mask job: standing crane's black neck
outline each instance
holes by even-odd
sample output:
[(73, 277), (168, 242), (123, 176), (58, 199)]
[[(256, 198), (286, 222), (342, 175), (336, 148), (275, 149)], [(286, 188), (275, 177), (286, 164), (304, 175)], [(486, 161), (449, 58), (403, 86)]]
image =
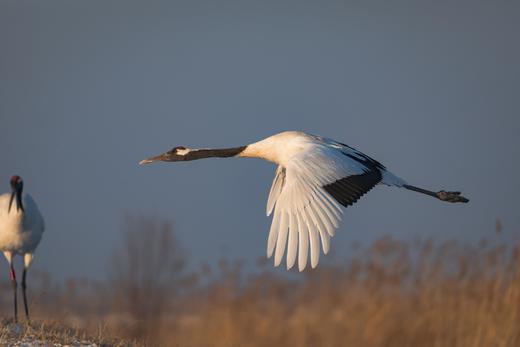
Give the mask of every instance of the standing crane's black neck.
[(24, 212), (24, 208), (22, 200), (23, 185), (23, 181), (19, 180), (12, 180), (11, 183), (11, 187), (12, 191), (8, 208), (8, 212), (10, 212), (12, 205), (13, 201), (16, 200), (16, 206), (17, 210), (22, 210), (20, 211)]

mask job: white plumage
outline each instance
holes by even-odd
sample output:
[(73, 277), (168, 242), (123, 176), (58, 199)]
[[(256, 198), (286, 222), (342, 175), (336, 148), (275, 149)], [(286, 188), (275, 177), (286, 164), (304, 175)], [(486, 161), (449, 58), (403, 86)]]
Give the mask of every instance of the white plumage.
[(466, 198), (460, 196), (460, 192), (434, 192), (408, 185), (405, 181), (388, 171), (382, 164), (349, 146), (330, 139), (295, 131), (287, 131), (269, 137), (263, 140), (241, 147), (218, 149), (191, 149), (184, 147), (176, 147), (165, 153), (143, 160), (139, 164), (145, 164), (157, 161), (187, 161), (211, 157), (242, 157), (259, 158), (273, 162), (278, 165), (267, 201), (267, 215), (274, 214), (267, 242), (267, 256), (271, 257), (274, 252), (274, 263), (277, 267), (281, 262), (287, 248), (286, 263), (288, 269), (294, 266), (297, 258), (300, 272), (305, 268), (310, 254), (310, 262), (313, 269), (318, 263), (321, 248), (326, 255), (330, 248), (330, 240), (339, 224), (342, 214), (341, 204), (346, 207), (353, 204), (363, 195), (378, 184), (401, 187), (429, 195), (444, 201), (455, 202), (468, 202)]
[(23, 194), (23, 180), (18, 176), (11, 177), (11, 184), (12, 192), (0, 195), (0, 249), (9, 263), (10, 275), (14, 290), (15, 298), (15, 321), (17, 318), (17, 311), (16, 294), (17, 286), (16, 277), (13, 264), (13, 258), (16, 254), (24, 257), (22, 285), (25, 310), (27, 316), (29, 315), (26, 297), (26, 272), (32, 261), (36, 249), (42, 237), (45, 227), (43, 217), (34, 199), (28, 194)]
[[(343, 178), (366, 173), (370, 168), (344, 154), (349, 154), (362, 160), (367, 157), (347, 146), (329, 139), (300, 132), (284, 132), (247, 146), (238, 156), (243, 157), (257, 157), (261, 151), (263, 158), (275, 162), (278, 166), (268, 199), (267, 215), (274, 214), (267, 242), (267, 256), (271, 257), (274, 251), (274, 263), (277, 267), (281, 262), (286, 246), (287, 248), (286, 265), (289, 270), (295, 263), (298, 253), (298, 267), (300, 271), (305, 268), (310, 247), (310, 261), (313, 268), (318, 264), (320, 249), (320, 241), (324, 253), (327, 254), (330, 248), (330, 240), (341, 219), (342, 211), (340, 204), (323, 188)], [(406, 182), (383, 169), (383, 177), (380, 183), (388, 185), (402, 186)]]
[[(12, 207), (10, 212), (7, 212), (10, 198), (10, 194), (6, 193), (0, 196), (0, 250), (5, 253), (12, 253), (12, 255), (18, 254), (23, 256), (30, 255), (31, 259), (34, 252), (40, 241), (45, 228), (43, 218), (34, 199), (28, 194), (24, 194), (22, 199), (25, 212)], [(30, 260), (23, 262), (27, 268), (30, 264)]]

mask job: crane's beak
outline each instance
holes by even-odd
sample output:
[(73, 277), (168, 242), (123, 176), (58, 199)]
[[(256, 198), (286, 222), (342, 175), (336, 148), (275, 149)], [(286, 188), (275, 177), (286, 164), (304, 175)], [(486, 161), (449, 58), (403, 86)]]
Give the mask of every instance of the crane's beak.
[(159, 161), (168, 162), (173, 162), (191, 160), (184, 155), (179, 155), (175, 153), (172, 153), (172, 151), (169, 151), (156, 156), (151, 157), (140, 161), (139, 164), (141, 165), (148, 164)]
[(164, 159), (166, 159), (165, 153), (160, 155), (151, 157), (140, 161), (139, 164), (141, 165), (148, 164), (159, 161), (164, 161)]
[(16, 194), (14, 190), (11, 194), (9, 203), (8, 208), (8, 212), (9, 214), (14, 198)]

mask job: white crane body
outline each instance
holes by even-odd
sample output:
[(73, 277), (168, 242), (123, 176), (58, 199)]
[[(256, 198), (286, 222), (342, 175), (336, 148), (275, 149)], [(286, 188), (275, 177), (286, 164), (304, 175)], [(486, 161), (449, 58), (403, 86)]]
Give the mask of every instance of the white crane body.
[(315, 268), (319, 260), (320, 246), (325, 254), (329, 251), (331, 238), (341, 219), (342, 211), (341, 206), (348, 207), (378, 184), (400, 187), (432, 196), (444, 201), (453, 202), (469, 202), (457, 192), (434, 192), (409, 185), (401, 178), (391, 173), (380, 163), (352, 147), (330, 139), (297, 131), (286, 131), (245, 146), (221, 149), (191, 149), (183, 147), (176, 147), (165, 153), (140, 161), (140, 165), (160, 161), (172, 162), (177, 161), (187, 161), (213, 157), (237, 157), (258, 158), (273, 162), (278, 165), (269, 195), (266, 209), (267, 215), (274, 214), (267, 242), (267, 256), (271, 257), (274, 252), (274, 263), (277, 267), (280, 263), (287, 248), (286, 263), (289, 270), (298, 260), (298, 267), (301, 272), (306, 266), (310, 250), (310, 266)]
[(27, 271), (32, 261), (36, 249), (41, 240), (45, 227), (44, 219), (34, 199), (28, 194), (23, 194), (23, 180), (18, 176), (13, 176), (10, 180), (12, 192), (0, 195), (0, 248), (9, 264), (9, 274), (14, 290), (14, 318), (17, 322), (17, 285), (16, 276), (13, 264), (13, 259), (15, 255), (23, 256), (23, 269), (22, 286), (25, 312), (28, 319), (29, 313), (26, 294), (26, 277)]
[[(0, 195), (0, 251), (12, 253), (12, 255), (20, 255), (24, 256), (28, 254), (32, 255), (41, 240), (45, 227), (43, 218), (33, 198), (28, 194), (23, 194), (22, 200), (25, 211), (20, 210), (13, 208), (8, 212), (9, 201), (11, 194), (7, 193)], [(29, 260), (29, 264), (24, 264), (27, 266), (31, 265)]]

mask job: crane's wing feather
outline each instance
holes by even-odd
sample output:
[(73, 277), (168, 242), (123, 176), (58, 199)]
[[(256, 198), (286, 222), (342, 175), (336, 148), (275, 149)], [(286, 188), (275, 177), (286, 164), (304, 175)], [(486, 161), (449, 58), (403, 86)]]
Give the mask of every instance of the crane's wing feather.
[(285, 170), (282, 166), (278, 166), (276, 172), (270, 191), (268, 199), (266, 212), (268, 217), (271, 214), (277, 199), (280, 194), (281, 193), (285, 178)]
[(274, 210), (272, 223), (268, 238), (267, 251), (267, 256), (271, 257), (274, 251), (274, 260), (275, 266), (279, 266), (287, 247), (287, 269), (291, 268), (298, 258), (298, 267), (301, 272), (306, 266), (310, 248), (310, 261), (313, 268), (317, 265), (320, 253), (320, 240), (324, 254), (329, 251), (330, 237), (334, 235), (334, 230), (338, 227), (342, 212), (340, 204), (346, 207), (354, 203), (363, 195), (381, 181), (382, 174), (380, 168), (366, 159), (353, 150), (340, 144), (336, 147), (329, 145), (314, 146), (312, 150), (304, 151), (291, 159), (285, 167), (278, 166), (268, 199), (267, 210), (268, 215)]
[(358, 199), (370, 190), (381, 181), (382, 175), (379, 170), (371, 170), (359, 175), (354, 175), (345, 177), (324, 186), (325, 191), (335, 198), (339, 203), (346, 207), (351, 205), (358, 201)]

